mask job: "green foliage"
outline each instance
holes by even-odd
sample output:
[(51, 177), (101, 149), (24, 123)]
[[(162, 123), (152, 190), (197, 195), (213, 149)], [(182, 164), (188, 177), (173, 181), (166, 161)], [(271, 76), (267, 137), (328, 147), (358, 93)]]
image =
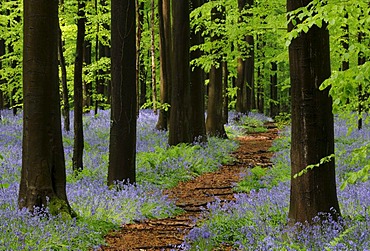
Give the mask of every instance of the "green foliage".
[(250, 192), (251, 190), (255, 190), (257, 191), (262, 188), (266, 188), (264, 184), (260, 182), (262, 178), (262, 177), (266, 175), (267, 169), (259, 166), (256, 166), (249, 170), (249, 171), (241, 182), (238, 183), (236, 188), (235, 189), (236, 191), (241, 192)]
[(275, 116), (274, 120), (278, 127), (279, 128), (281, 129), (291, 124), (291, 115), (290, 113), (286, 113), (283, 112), (279, 113), (279, 115)]
[(308, 171), (321, 166), (326, 163), (333, 161), (333, 160), (335, 156), (336, 155), (332, 154), (330, 155), (325, 157), (321, 159), (320, 159), (319, 163), (315, 164), (308, 165), (308, 166), (303, 169), (299, 172), (293, 175), (293, 178), (296, 178), (301, 176), (307, 173)]

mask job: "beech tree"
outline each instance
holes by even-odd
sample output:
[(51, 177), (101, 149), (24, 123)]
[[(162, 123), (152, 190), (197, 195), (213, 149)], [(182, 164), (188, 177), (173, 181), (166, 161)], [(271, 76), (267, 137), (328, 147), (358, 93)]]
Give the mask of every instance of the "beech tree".
[(177, 1), (179, 0), (172, 0), (172, 10), (173, 24), (172, 33), (173, 42), (172, 44), (173, 50), (171, 63), (172, 67), (171, 115), (170, 116), (169, 141), (169, 145), (176, 145), (180, 143), (191, 143), (193, 142), (190, 125), (191, 125), (190, 111), (192, 107), (190, 100), (190, 58), (189, 54), (190, 50), (190, 39), (189, 0)]
[[(309, 222), (320, 213), (330, 213), (335, 220), (340, 214), (336, 190), (335, 169), (334, 159), (328, 157), (334, 154), (334, 129), (332, 109), (332, 100), (329, 96), (329, 87), (321, 91), (319, 87), (325, 79), (329, 78), (331, 73), (330, 64), (329, 35), (326, 24), (323, 20), (321, 26), (313, 25), (306, 33), (302, 32), (290, 42), (289, 51), (290, 75), (292, 91), (292, 120), (291, 153), (291, 171), (292, 175), (291, 182), (289, 217), (292, 224), (296, 222)], [(311, 1), (307, 0), (300, 1), (288, 0), (287, 5), (288, 11), (292, 11), (298, 8), (307, 6)], [(315, 167), (304, 174), (294, 177), (308, 166), (317, 164), (321, 162), (320, 167)], [(288, 28), (290, 32), (294, 27), (292, 20), (299, 21), (292, 16)]]
[[(223, 113), (223, 90), (222, 67), (222, 57), (218, 54), (214, 63), (211, 68), (209, 75), (208, 104), (206, 123), (206, 130), (209, 135), (218, 137), (227, 138), (224, 126)], [(225, 18), (224, 13), (225, 9), (221, 6), (217, 6), (212, 9), (211, 14), (211, 20), (216, 23), (222, 22)], [(211, 41), (216, 41), (221, 39), (221, 35), (215, 35), (211, 37)]]
[(116, 181), (124, 181), (132, 183), (136, 181), (135, 163), (136, 153), (136, 128), (137, 106), (136, 83), (136, 33), (135, 0), (112, 0), (111, 5), (111, 39), (112, 45), (111, 68), (112, 80), (111, 113), (111, 121), (109, 151), (108, 185), (112, 185)]
[(78, 0), (78, 14), (77, 29), (76, 52), (74, 72), (74, 136), (73, 159), (72, 157), (74, 171), (81, 171), (83, 168), (83, 151), (84, 147), (83, 126), (83, 121), (82, 117), (83, 113), (83, 82), (82, 78), (83, 72), (84, 45), (85, 35), (85, 23), (86, 21), (84, 8), (85, 4), (84, 0)]
[(24, 20), (23, 75), (23, 89), (24, 99), (22, 161), (22, 166), (19, 196), (19, 207), (33, 211), (35, 207), (43, 207), (49, 205), (51, 214), (62, 212), (70, 215), (74, 215), (68, 202), (66, 192), (66, 184), (65, 161), (62, 142), (58, 66), (58, 0), (24, 0)]

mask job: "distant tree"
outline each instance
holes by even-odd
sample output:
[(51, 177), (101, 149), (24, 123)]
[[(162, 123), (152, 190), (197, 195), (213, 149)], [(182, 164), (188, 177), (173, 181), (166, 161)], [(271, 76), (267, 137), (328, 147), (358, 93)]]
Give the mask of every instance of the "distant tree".
[(171, 21), (171, 17), (170, 0), (159, 0), (158, 3), (159, 23), (160, 43), (160, 95), (161, 108), (160, 106), (158, 121), (155, 127), (160, 130), (167, 130), (169, 121), (169, 107), (164, 106), (169, 105), (170, 101), (170, 94), (171, 72)]
[[(0, 121), (2, 117), (1, 114), (1, 110), (3, 110), (4, 102), (4, 94), (2, 89), (5, 82), (2, 75), (0, 75)], [(0, 40), (0, 58), (5, 55), (5, 40), (1, 39)], [(1, 70), (3, 66), (2, 65), (2, 60), (0, 60), (0, 70)]]
[[(309, 165), (317, 164), (324, 158), (334, 154), (334, 132), (332, 108), (332, 100), (329, 96), (329, 87), (320, 92), (319, 87), (325, 79), (329, 78), (331, 73), (330, 66), (329, 33), (327, 25), (323, 20), (321, 27), (314, 25), (305, 33), (301, 33), (291, 41), (289, 48), (290, 75), (292, 91), (292, 114), (291, 171), (292, 175), (291, 182), (289, 217), (292, 224), (296, 222), (311, 222), (313, 218), (317, 216), (319, 212), (332, 214), (334, 221), (340, 214), (336, 190), (335, 169), (334, 158), (294, 179), (294, 175), (299, 173)], [(288, 11), (292, 11), (306, 6), (312, 1), (308, 0), (301, 1), (287, 0)], [(294, 28), (293, 23), (289, 22), (289, 31)]]
[(111, 5), (111, 37), (112, 49), (111, 61), (112, 87), (111, 110), (111, 121), (109, 151), (108, 185), (112, 185), (116, 181), (124, 181), (132, 183), (136, 181), (135, 167), (136, 149), (137, 100), (136, 89), (136, 35), (135, 0), (112, 0)]
[(156, 49), (155, 38), (155, 1), (151, 0), (151, 16), (150, 20), (151, 28), (151, 71), (152, 80), (151, 78), (152, 88), (152, 96), (153, 110), (156, 115), (157, 113), (157, 90), (156, 71), (156, 57), (155, 53)]
[(68, 202), (66, 192), (66, 178), (64, 154), (62, 140), (58, 69), (58, 0), (24, 0), (24, 20), (23, 81), (24, 104), (23, 129), (22, 166), (19, 196), (19, 207), (33, 211), (35, 207), (49, 206), (51, 213), (61, 213), (75, 216)]
[[(237, 73), (236, 84), (237, 88), (236, 107), (236, 111), (243, 113), (247, 113), (246, 106), (247, 99), (246, 92), (246, 82), (245, 77), (246, 73), (245, 60), (246, 55), (243, 55), (243, 50), (239, 44), (239, 50), (241, 54), (237, 59)], [(238, 0), (238, 7), (241, 14), (239, 18), (239, 22), (243, 22), (243, 20), (242, 13), (246, 5), (246, 0)]]
[(83, 114), (83, 81), (82, 77), (83, 73), (84, 46), (85, 36), (85, 24), (86, 20), (84, 8), (85, 8), (85, 0), (78, 0), (78, 9), (77, 32), (76, 49), (74, 77), (74, 142), (72, 162), (73, 162), (73, 171), (81, 171), (83, 168), (83, 151), (84, 147), (83, 126), (82, 116)]
[[(226, 132), (224, 127), (223, 112), (223, 90), (222, 67), (222, 57), (217, 54), (217, 58), (212, 66), (209, 74), (208, 97), (208, 103), (206, 123), (206, 130), (208, 135), (218, 137), (227, 138)], [(217, 6), (212, 8), (211, 15), (211, 20), (216, 23), (224, 22), (225, 16), (225, 10), (223, 6)], [(216, 34), (211, 37), (211, 41), (216, 41), (222, 39), (219, 34)]]
[[(255, 103), (256, 103), (255, 99), (254, 76), (254, 62), (255, 58), (254, 51), (254, 38), (253, 34), (247, 34), (246, 36), (246, 40), (247, 50), (245, 62), (245, 80), (247, 85), (246, 90), (246, 104), (245, 102), (246, 108), (244, 109), (248, 112), (255, 108)], [(246, 9), (250, 9), (253, 7), (254, 1), (255, 0), (246, 0)], [(251, 18), (251, 14), (247, 14), (247, 18)]]
[(278, 84), (277, 77), (277, 64), (276, 62), (272, 62), (271, 64), (270, 83), (270, 117), (273, 118), (278, 115), (279, 110), (278, 109), (278, 87), (277, 82)]
[(190, 8), (188, 0), (177, 1), (179, 0), (172, 0), (172, 15), (173, 19), (172, 38), (173, 38), (172, 42), (173, 50), (171, 63), (172, 67), (172, 76), (171, 109), (169, 135), (169, 145), (176, 145), (180, 143), (192, 143), (191, 124), (190, 110), (192, 109), (192, 105), (190, 102), (190, 45), (190, 31), (189, 12)]
[(59, 35), (58, 50), (59, 63), (61, 70), (62, 95), (63, 105), (62, 112), (64, 119), (64, 127), (65, 131), (70, 131), (70, 113), (69, 98), (69, 94), (67, 82), (67, 72), (65, 59), (64, 54), (64, 49), (62, 36), (62, 32), (60, 28), (60, 24), (58, 24)]

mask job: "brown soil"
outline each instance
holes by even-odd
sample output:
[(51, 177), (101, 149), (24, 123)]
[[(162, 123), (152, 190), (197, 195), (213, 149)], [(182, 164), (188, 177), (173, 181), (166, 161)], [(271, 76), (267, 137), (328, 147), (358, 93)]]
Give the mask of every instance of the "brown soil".
[[(221, 167), (218, 171), (202, 175), (192, 180), (181, 183), (177, 186), (164, 192), (176, 201), (176, 205), (184, 209), (184, 213), (175, 217), (163, 219), (145, 220), (147, 221), (122, 226), (119, 230), (109, 233), (106, 237), (107, 246), (100, 248), (105, 251), (118, 250), (179, 250), (176, 246), (181, 244), (184, 240), (184, 236), (195, 226), (195, 219), (200, 218), (202, 212), (209, 202), (215, 201), (215, 196), (224, 201), (230, 201), (234, 199), (233, 185), (241, 179), (241, 174), (245, 172), (246, 168), (252, 167), (257, 165), (266, 167), (271, 166), (270, 160), (272, 153), (268, 151), (277, 135), (277, 130), (272, 124), (267, 125), (268, 132), (250, 134), (237, 138), (241, 146), (231, 155), (236, 159), (233, 163)], [(225, 250), (230, 249), (225, 246)]]

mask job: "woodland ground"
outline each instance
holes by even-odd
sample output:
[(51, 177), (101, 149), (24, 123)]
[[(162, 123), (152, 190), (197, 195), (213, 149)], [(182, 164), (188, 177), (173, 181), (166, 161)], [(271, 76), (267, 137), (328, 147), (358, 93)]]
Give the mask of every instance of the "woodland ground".
[[(217, 200), (224, 202), (235, 200), (234, 194), (236, 194), (234, 187), (241, 179), (242, 175), (248, 168), (256, 166), (271, 167), (272, 163), (270, 161), (272, 154), (269, 150), (273, 141), (277, 135), (277, 129), (272, 126), (268, 132), (254, 133), (238, 137), (239, 147), (232, 155), (235, 160), (230, 164), (224, 165), (218, 170), (214, 172), (204, 174), (192, 180), (186, 182), (182, 182), (177, 186), (164, 192), (176, 201), (176, 205), (184, 210), (182, 214), (164, 219), (147, 220), (142, 222), (124, 225), (118, 230), (111, 232), (106, 236), (107, 244), (102, 250), (180, 250), (185, 237), (195, 225), (194, 220), (201, 217), (208, 204)], [(230, 249), (225, 246), (225, 250)]]

